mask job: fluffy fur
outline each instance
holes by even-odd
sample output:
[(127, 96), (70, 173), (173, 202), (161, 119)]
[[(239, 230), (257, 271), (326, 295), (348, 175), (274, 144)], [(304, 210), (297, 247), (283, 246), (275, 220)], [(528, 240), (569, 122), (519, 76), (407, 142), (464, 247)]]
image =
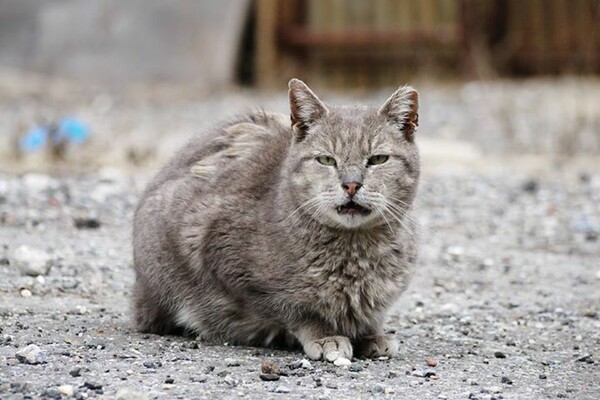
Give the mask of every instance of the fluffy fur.
[(386, 312), (405, 289), (416, 257), (415, 233), (410, 213), (419, 178), (418, 150), (414, 142), (418, 104), (417, 92), (407, 86), (398, 90), (379, 110), (367, 107), (327, 107), (303, 82), (293, 79), (289, 84), (291, 122), (284, 116), (262, 112), (251, 113), (224, 123), (192, 141), (162, 169), (146, 190), (136, 212), (134, 224), (134, 260), (136, 275), (134, 294), (135, 324), (140, 331), (163, 334), (181, 330), (193, 331), (205, 340), (266, 346), (276, 343), (300, 343), (309, 358), (333, 361), (339, 357), (368, 356), (396, 355), (397, 343), (383, 334), (382, 325)]

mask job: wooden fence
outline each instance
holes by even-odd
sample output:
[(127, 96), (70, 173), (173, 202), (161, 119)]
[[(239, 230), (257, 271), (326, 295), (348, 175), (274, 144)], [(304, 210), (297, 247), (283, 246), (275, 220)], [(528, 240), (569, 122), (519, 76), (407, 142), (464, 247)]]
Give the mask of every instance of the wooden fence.
[(292, 1), (256, 0), (256, 41), (255, 70), (257, 81), (261, 86), (281, 85), (281, 80), (293, 75), (335, 87), (387, 86), (406, 81), (418, 74), (457, 77), (500, 74), (505, 75), (572, 72), (577, 73), (600, 73), (600, 0), (504, 0), (488, 1), (466, 0), (298, 0)]

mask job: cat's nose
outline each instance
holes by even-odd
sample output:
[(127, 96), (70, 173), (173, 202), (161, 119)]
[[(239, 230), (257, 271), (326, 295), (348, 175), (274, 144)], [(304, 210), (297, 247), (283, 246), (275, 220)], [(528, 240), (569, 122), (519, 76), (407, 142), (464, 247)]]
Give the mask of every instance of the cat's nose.
[(341, 183), (343, 188), (348, 194), (351, 198), (355, 195), (358, 190), (362, 187), (362, 184), (358, 182), (349, 182), (345, 183)]

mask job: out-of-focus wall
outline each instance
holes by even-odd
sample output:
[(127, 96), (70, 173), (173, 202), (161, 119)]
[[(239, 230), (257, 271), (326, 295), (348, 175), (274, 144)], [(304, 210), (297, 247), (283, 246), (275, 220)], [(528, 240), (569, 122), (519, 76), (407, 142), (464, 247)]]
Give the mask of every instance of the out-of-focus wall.
[(99, 1), (77, 0), (0, 0), (0, 65), (59, 76), (105, 82), (160, 81), (188, 82), (192, 84), (214, 88), (228, 84), (234, 79), (236, 58), (242, 30), (249, 6), (249, 0), (127, 0), (107, 0)]

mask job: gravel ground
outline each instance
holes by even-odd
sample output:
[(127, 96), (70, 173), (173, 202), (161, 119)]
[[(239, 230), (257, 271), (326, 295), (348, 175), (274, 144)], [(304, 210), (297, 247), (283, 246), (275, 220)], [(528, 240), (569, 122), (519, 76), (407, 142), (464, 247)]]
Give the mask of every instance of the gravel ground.
[[(165, 337), (135, 333), (129, 323), (128, 300), (133, 279), (130, 243), (132, 212), (147, 178), (138, 174), (132, 178), (107, 169), (88, 176), (51, 177), (37, 174), (0, 176), (0, 398), (104, 398), (133, 399), (154, 398), (345, 399), (368, 398), (431, 399), (600, 399), (600, 172), (549, 173), (537, 178), (524, 174), (431, 173), (424, 178), (417, 202), (417, 213), (423, 227), (420, 265), (411, 286), (392, 314), (387, 327), (401, 344), (400, 358), (388, 360), (352, 360), (350, 367), (305, 360), (300, 352), (200, 343), (193, 338)], [(276, 372), (267, 382), (260, 377), (262, 368)]]

